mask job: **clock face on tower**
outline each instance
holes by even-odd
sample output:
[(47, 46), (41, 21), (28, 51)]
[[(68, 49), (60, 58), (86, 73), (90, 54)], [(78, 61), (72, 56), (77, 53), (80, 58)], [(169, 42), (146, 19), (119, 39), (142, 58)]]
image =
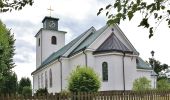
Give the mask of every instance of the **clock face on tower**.
[(50, 21), (49, 20), (48, 25), (50, 28), (55, 28), (56, 25), (54, 21)]

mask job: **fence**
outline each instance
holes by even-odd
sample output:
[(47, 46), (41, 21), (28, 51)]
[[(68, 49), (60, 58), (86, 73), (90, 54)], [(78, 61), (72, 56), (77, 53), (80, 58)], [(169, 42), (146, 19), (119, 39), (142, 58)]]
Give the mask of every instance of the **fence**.
[(122, 92), (124, 91), (104, 91), (106, 92), (89, 93), (65, 93), (57, 94), (57, 93), (53, 95), (54, 94), (40, 95), (31, 96), (15, 95), (9, 95), (11, 94), (5, 95), (1, 94), (0, 96), (0, 100), (170, 100), (170, 91), (152, 91), (140, 92), (128, 91)]

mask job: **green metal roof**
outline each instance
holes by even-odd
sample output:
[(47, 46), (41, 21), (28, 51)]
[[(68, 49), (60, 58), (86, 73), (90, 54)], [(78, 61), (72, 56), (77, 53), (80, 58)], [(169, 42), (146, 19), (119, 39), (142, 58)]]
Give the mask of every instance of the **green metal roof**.
[(145, 62), (144, 60), (139, 57), (138, 56), (136, 60), (137, 68), (138, 69), (145, 69), (152, 70), (152, 68), (149, 63)]
[(93, 32), (85, 39), (83, 40), (85, 41), (83, 41), (71, 52), (69, 56), (71, 56), (77, 53), (78, 52), (82, 51), (84, 48), (88, 48), (101, 34), (105, 31), (108, 26), (106, 24), (105, 26), (101, 28), (97, 31)]

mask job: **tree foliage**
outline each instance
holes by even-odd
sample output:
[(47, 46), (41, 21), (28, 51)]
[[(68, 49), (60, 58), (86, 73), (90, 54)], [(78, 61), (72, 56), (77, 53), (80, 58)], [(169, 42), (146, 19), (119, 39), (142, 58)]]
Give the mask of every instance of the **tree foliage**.
[[(170, 4), (170, 0), (154, 0), (150, 1), (138, 0), (114, 0), (116, 1), (112, 4), (107, 5), (105, 8), (100, 8), (97, 14), (98, 16), (101, 12), (105, 11), (106, 12), (106, 16), (108, 19), (107, 24), (111, 25), (112, 24), (119, 24), (121, 20), (129, 19), (130, 20), (135, 16), (133, 15), (138, 14), (140, 13), (143, 18), (141, 20), (139, 24), (139, 28), (140, 27), (148, 28), (149, 30), (149, 38), (151, 38), (159, 25), (162, 21), (166, 21), (169, 28), (170, 28), (170, 19), (169, 14), (170, 16), (170, 10), (169, 8)], [(154, 21), (148, 21), (153, 18), (155, 23), (153, 25), (152, 22)]]
[(88, 67), (77, 67), (77, 69), (73, 71), (70, 75), (68, 82), (69, 83), (68, 86), (69, 91), (74, 92), (94, 92), (98, 91), (99, 87), (100, 89), (100, 84), (101, 84), (98, 76), (94, 71), (92, 68)]
[(156, 75), (157, 73), (159, 78), (160, 76), (160, 72), (165, 71), (170, 67), (166, 64), (161, 64), (161, 62), (157, 60), (150, 58), (149, 57), (149, 62), (152, 67), (156, 73)]
[(0, 93), (5, 93), (3, 94), (10, 93), (16, 93), (17, 91), (18, 82), (17, 81), (17, 75), (13, 72), (9, 72), (5, 74), (1, 80), (0, 78)]
[(7, 29), (4, 24), (0, 21), (0, 80), (4, 74), (5, 75), (8, 71), (9, 73), (14, 66), (15, 66), (13, 61), (14, 51), (15, 50), (14, 43), (15, 41), (14, 36), (15, 35), (11, 34), (10, 30)]
[(32, 90), (30, 86), (25, 86), (24, 88), (23, 86), (22, 94), (25, 96), (31, 96), (32, 94)]
[(133, 83), (133, 90), (136, 91), (144, 91), (152, 89), (151, 88), (151, 81), (149, 80), (145, 77), (143, 77), (136, 79)]
[[(27, 77), (22, 77), (20, 81), (19, 82), (18, 89), (18, 93), (20, 94), (24, 93), (23, 92), (24, 87), (30, 87), (31, 89), (31, 81), (28, 77), (26, 78)], [(24, 89), (24, 91), (25, 91), (25, 90)]]
[(157, 84), (157, 89), (160, 90), (169, 90), (170, 88), (170, 84), (167, 79), (162, 79), (158, 81)]
[(4, 24), (0, 21), (0, 92), (3, 93), (16, 93), (17, 89), (17, 78), (16, 74), (12, 71), (12, 69), (15, 65), (13, 61), (14, 51), (15, 50), (14, 43), (15, 41), (14, 36), (15, 35), (11, 34), (10, 30), (6, 28)]
[(13, 9), (16, 10), (21, 10), (24, 6), (28, 5), (32, 5), (33, 4), (33, 0), (0, 0), (0, 12), (5, 12), (10, 11), (10, 13)]

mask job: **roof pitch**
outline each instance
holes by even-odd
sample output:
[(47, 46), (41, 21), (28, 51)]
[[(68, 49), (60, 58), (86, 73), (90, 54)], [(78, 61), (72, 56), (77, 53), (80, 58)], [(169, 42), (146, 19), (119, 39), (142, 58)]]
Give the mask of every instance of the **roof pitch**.
[(149, 63), (145, 62), (142, 58), (138, 57), (137, 56), (136, 62), (137, 66), (136, 64), (138, 70), (139, 69), (145, 69), (152, 70), (152, 68)]
[(82, 51), (84, 49), (89, 47), (101, 34), (105, 31), (108, 26), (106, 24), (105, 26), (94, 32), (93, 32), (85, 39), (71, 52), (69, 56), (71, 56), (77, 53), (78, 52)]
[(123, 52), (127, 52), (131, 53), (133, 52), (129, 50), (117, 37), (113, 32), (99, 47), (94, 53), (107, 52), (114, 51)]

